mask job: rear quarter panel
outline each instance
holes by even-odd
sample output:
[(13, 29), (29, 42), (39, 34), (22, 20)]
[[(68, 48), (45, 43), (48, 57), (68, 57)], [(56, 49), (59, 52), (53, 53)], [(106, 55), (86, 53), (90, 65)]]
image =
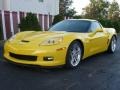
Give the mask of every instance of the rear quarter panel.
[(111, 38), (115, 35), (117, 38), (117, 34), (115, 29), (113, 28), (104, 28), (104, 30), (109, 36), (109, 40), (111, 40)]

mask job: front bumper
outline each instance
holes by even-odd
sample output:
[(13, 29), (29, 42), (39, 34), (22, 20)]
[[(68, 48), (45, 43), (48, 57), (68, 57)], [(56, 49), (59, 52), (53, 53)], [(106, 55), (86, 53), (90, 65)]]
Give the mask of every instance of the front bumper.
[[(43, 46), (39, 48), (34, 49), (30, 48), (26, 48), (22, 47), (24, 48), (19, 48), (15, 46), (8, 44), (6, 44), (4, 48), (4, 56), (6, 59), (7, 60), (11, 62), (25, 65), (34, 65), (46, 67), (55, 66), (60, 66), (65, 64), (65, 61), (67, 49), (64, 47), (64, 49), (63, 46), (61, 47), (61, 45), (57, 46)], [(10, 53), (17, 54), (15, 55), (20, 55), (25, 56), (23, 55), (28, 56), (34, 56), (38, 58), (35, 60), (28, 59), (26, 60), (27, 59), (16, 58), (11, 56)], [(44, 60), (44, 57), (53, 57), (53, 60), (48, 61)], [(60, 48), (63, 48), (63, 49), (62, 49)]]

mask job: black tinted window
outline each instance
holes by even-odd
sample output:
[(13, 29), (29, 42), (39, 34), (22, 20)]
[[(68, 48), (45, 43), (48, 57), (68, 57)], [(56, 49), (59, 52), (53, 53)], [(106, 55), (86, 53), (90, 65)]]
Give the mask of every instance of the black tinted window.
[(62, 21), (58, 23), (51, 28), (50, 27), (50, 31), (61, 31), (74, 32), (88, 32), (91, 22), (90, 21), (80, 20), (66, 20)]

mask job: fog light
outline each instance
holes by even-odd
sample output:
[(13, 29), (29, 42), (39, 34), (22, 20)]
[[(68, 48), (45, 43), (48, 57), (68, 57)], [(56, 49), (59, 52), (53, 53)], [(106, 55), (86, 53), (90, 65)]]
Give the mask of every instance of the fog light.
[(52, 57), (44, 57), (44, 59), (43, 57), (44, 61), (53, 61), (55, 59)]

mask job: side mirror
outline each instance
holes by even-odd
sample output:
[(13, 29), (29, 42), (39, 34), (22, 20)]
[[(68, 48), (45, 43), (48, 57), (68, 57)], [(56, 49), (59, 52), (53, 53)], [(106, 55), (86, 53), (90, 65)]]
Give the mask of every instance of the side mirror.
[(101, 29), (97, 29), (96, 31), (89, 34), (90, 37), (94, 36), (97, 32), (103, 32), (103, 30)]
[(101, 29), (97, 29), (96, 32), (103, 32), (103, 30)]

